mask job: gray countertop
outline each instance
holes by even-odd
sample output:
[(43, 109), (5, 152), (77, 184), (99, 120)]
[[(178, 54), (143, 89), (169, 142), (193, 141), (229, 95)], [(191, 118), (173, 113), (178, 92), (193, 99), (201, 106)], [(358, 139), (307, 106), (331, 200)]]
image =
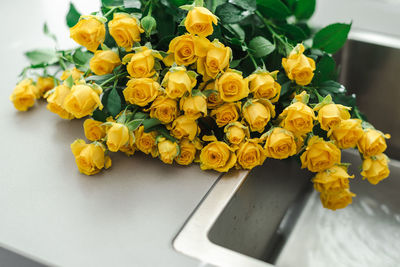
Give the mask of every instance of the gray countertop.
[[(18, 74), (27, 63), (21, 53), (32, 48), (53, 46), (52, 42), (41, 33), (43, 23), (46, 19), (51, 30), (61, 37), (60, 47), (71, 45), (64, 22), (64, 15), (68, 5), (68, 1), (16, 1), (2, 3), (2, 15), (0, 19), (2, 30), (0, 71), (2, 88), (0, 92), (0, 112), (2, 119), (1, 133), (0, 212), (0, 245), (48, 264), (60, 266), (144, 266), (198, 266), (198, 261), (178, 253), (172, 247), (172, 241), (189, 216), (218, 177), (218, 172), (202, 172), (196, 164), (190, 167), (170, 166), (139, 152), (130, 158), (118, 153), (112, 155), (113, 165), (111, 169), (91, 177), (79, 174), (69, 145), (77, 138), (84, 138), (82, 120), (67, 121), (48, 111), (44, 101), (39, 101), (32, 110), (25, 112), (16, 111), (8, 98), (16, 82)], [(98, 1), (87, 1), (76, 6), (84, 13), (96, 9)]]

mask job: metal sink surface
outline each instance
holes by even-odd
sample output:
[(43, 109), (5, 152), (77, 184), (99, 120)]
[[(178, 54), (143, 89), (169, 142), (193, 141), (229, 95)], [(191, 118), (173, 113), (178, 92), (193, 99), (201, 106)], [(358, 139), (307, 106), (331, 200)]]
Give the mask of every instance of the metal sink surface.
[(397, 118), (400, 114), (400, 91), (397, 76), (400, 71), (400, 41), (368, 33), (356, 32), (337, 56), (342, 68), (340, 79), (350, 92), (357, 94), (357, 102), (360, 108), (377, 128), (393, 136), (388, 142), (387, 153), (391, 159), (390, 166), (391, 172), (390, 177), (375, 186), (362, 179), (360, 173), (361, 160), (356, 150), (343, 151), (342, 162), (350, 162), (349, 173), (357, 175), (350, 183), (351, 191), (358, 195), (353, 200), (353, 204), (342, 210), (333, 211), (324, 209), (320, 203), (318, 194), (313, 191), (310, 180), (313, 174), (300, 169), (300, 164), (295, 160), (286, 160), (282, 161), (267, 159), (264, 165), (250, 171), (236, 170), (221, 176), (185, 225), (174, 241), (174, 249), (211, 265), (233, 267), (237, 266), (256, 267), (276, 266), (289, 267), (337, 266), (366, 267), (373, 266), (392, 267), (400, 265), (400, 211), (400, 162), (395, 159), (400, 159), (400, 122)]

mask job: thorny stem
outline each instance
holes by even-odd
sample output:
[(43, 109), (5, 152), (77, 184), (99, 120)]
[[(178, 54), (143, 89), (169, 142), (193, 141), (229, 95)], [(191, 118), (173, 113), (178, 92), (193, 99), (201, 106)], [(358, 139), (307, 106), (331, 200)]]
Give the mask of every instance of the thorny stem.
[(118, 79), (123, 76), (128, 74), (125, 72), (120, 74), (119, 74), (112, 77), (108, 79), (101, 84), (100, 83), (100, 87), (102, 87), (110, 82), (111, 82)]

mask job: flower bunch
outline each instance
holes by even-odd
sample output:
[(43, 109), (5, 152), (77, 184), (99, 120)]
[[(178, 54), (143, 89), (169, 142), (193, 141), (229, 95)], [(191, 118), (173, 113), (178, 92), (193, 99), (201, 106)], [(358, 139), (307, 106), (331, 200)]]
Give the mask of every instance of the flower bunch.
[[(247, 37), (242, 27), (247, 27), (244, 18), (233, 20), (223, 12), (223, 8), (244, 8), (228, 2), (216, 7), (217, 16), (199, 0), (179, 8), (166, 7), (176, 12), (173, 35), (163, 36), (165, 19), (156, 20), (153, 16), (163, 16), (162, 1), (152, 0), (133, 10), (124, 6), (108, 6), (103, 3), (102, 11), (81, 17), (70, 25), (70, 37), (83, 47), (72, 50), (47, 51), (54, 60), (33, 64), (24, 70), (22, 77), (31, 69), (43, 68), (45, 73), (34, 82), (27, 78), (18, 83), (10, 98), (18, 110), (25, 111), (34, 105), (36, 99), (44, 97), (50, 111), (67, 120), (84, 118), (83, 129), (86, 137), (91, 143), (78, 139), (70, 145), (79, 171), (87, 175), (93, 175), (111, 166), (110, 153), (120, 151), (130, 156), (139, 151), (158, 158), (165, 163), (187, 165), (198, 161), (202, 170), (228, 171), (232, 168), (250, 169), (263, 164), (267, 158), (282, 160), (294, 156), (300, 157), (301, 167), (317, 173), (312, 180), (324, 207), (332, 209), (345, 208), (355, 195), (349, 191), (349, 175), (345, 164), (341, 162), (341, 149), (357, 147), (364, 158), (362, 176), (375, 184), (389, 175), (388, 160), (383, 153), (386, 148), (385, 138), (389, 137), (374, 129), (371, 124), (365, 122), (356, 107), (334, 103), (336, 96), (346, 99), (345, 90), (320, 68), (316, 62), (333, 61), (330, 51), (318, 46), (318, 32), (314, 38), (314, 49), (319, 51), (316, 56), (305, 44), (306, 36), (290, 39), (280, 32), (282, 19), (275, 25), (261, 4), (250, 11), (251, 18), (262, 24), (253, 31), (266, 30), (267, 34)], [(51, 66), (59, 68), (53, 76), (46, 73)], [(60, 78), (56, 75), (60, 68), (63, 72)], [(342, 44), (331, 44), (339, 49)]]

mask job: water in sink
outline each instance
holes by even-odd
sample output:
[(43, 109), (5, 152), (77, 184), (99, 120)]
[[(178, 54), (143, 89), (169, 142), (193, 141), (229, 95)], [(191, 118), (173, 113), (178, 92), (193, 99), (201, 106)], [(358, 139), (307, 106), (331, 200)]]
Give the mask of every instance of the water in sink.
[[(392, 267), (399, 266), (400, 262), (400, 214), (395, 212), (385, 205), (369, 197), (359, 196), (356, 202), (343, 210), (333, 211), (327, 210), (322, 207), (317, 194), (313, 194), (304, 212), (292, 234), (297, 240), (303, 240), (302, 244), (295, 244), (289, 240), (278, 260), (277, 266), (332, 267), (344, 266), (349, 267)], [(292, 255), (294, 250), (297, 255)]]

